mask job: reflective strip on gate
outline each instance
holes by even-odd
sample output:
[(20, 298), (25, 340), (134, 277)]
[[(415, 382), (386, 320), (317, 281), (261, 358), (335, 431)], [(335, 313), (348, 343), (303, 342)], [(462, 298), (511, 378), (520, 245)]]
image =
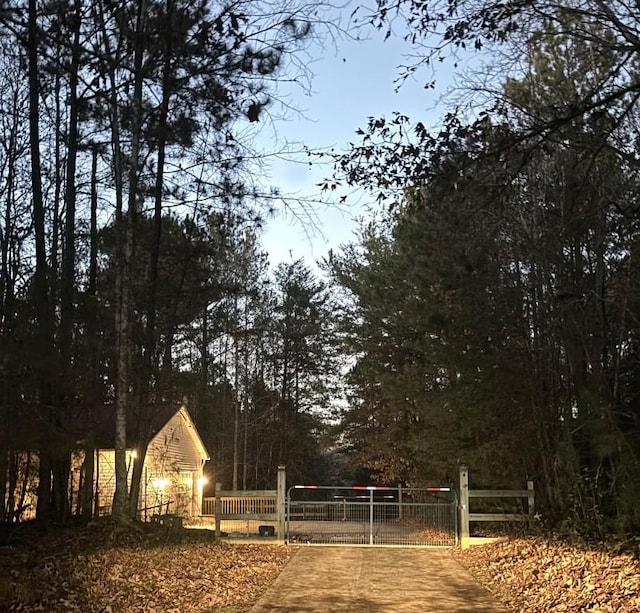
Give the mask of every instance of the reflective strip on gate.
[(453, 546), (458, 542), (457, 493), (452, 487), (438, 486), (419, 489), (387, 486), (341, 486), (295, 485), (289, 488), (287, 497), (286, 538), (288, 542), (300, 542), (312, 544), (339, 544), (421, 546)]
[[(397, 490), (400, 489), (389, 486), (352, 486), (346, 489), (358, 490)], [(423, 490), (429, 492), (452, 492), (452, 487), (428, 487)], [(332, 486), (304, 485), (294, 485), (291, 489), (316, 489), (327, 488)], [(420, 491), (420, 488), (411, 488), (419, 491)], [(407, 490), (409, 488), (401, 488)]]

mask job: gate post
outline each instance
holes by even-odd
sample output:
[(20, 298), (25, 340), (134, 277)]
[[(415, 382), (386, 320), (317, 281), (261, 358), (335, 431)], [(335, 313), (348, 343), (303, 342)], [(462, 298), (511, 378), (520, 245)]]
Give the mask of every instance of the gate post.
[(286, 488), (286, 469), (284, 465), (278, 465), (277, 482), (277, 498), (276, 503), (277, 525), (277, 537), (280, 542), (284, 543), (286, 537), (285, 532)]
[(373, 524), (374, 526), (374, 491), (372, 487), (369, 490), (370, 497), (369, 495), (369, 545), (373, 545), (374, 539), (373, 533), (374, 531)]
[(459, 472), (460, 492), (460, 540), (462, 549), (466, 549), (469, 545), (469, 495), (468, 470), (466, 466), (460, 466)]
[(221, 526), (221, 519), (222, 507), (220, 493), (222, 489), (222, 485), (220, 482), (216, 482), (215, 487), (214, 513), (215, 525), (215, 536), (216, 540), (220, 538), (221, 532), (220, 528)]

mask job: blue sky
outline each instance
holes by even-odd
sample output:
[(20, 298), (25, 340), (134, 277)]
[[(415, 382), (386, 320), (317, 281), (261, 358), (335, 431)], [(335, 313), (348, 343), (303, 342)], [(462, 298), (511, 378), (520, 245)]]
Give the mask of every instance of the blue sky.
[[(339, 40), (323, 49), (315, 47), (310, 50), (310, 68), (314, 74), (310, 94), (297, 87), (285, 88), (284, 95), (291, 106), (301, 111), (301, 116), (290, 111), (288, 119), (263, 127), (261, 136), (269, 146), (277, 139), (281, 141), (301, 141), (313, 148), (345, 149), (348, 142), (356, 140), (355, 130), (364, 127), (369, 116), (389, 115), (394, 111), (399, 111), (428, 125), (434, 125), (442, 113), (433, 109), (443, 92), (443, 85), (434, 90), (424, 89), (423, 84), (431, 75), (426, 72), (419, 74), (420, 80), (406, 81), (397, 93), (394, 81), (399, 75), (398, 66), (407, 63), (411, 47), (396, 35), (384, 41), (381, 32), (366, 30), (367, 40)], [(332, 249), (351, 240), (356, 226), (353, 218), (366, 215), (365, 207), (373, 201), (362, 193), (349, 197), (354, 204), (350, 210), (341, 211), (333, 207), (319, 205), (314, 208), (319, 226), (317, 230), (301, 223), (290, 214), (282, 214), (269, 222), (263, 240), (272, 264), (303, 257), (311, 264)], [(330, 169), (302, 163), (280, 161), (272, 164), (268, 182), (279, 187), (283, 192), (322, 199), (317, 183), (330, 173)], [(451, 81), (445, 73), (438, 76), (438, 83)]]

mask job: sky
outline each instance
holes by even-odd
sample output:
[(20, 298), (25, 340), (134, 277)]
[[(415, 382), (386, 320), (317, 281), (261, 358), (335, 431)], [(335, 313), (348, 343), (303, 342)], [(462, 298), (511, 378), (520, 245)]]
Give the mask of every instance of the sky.
[[(434, 125), (442, 113), (435, 107), (444, 90), (440, 85), (434, 90), (424, 89), (424, 82), (432, 76), (426, 71), (413, 80), (405, 81), (397, 92), (395, 82), (399, 74), (398, 66), (407, 63), (411, 48), (400, 36), (392, 36), (384, 42), (382, 33), (369, 29), (364, 32), (368, 39), (353, 40), (344, 38), (322, 48), (316, 45), (309, 50), (309, 67), (313, 74), (310, 93), (298, 87), (284, 88), (286, 102), (301, 113), (290, 112), (288, 119), (266, 126), (260, 134), (268, 146), (276, 141), (302, 141), (311, 148), (344, 150), (350, 141), (357, 142), (356, 129), (365, 126), (369, 116), (391, 115), (392, 111), (399, 111), (428, 125)], [(303, 223), (286, 211), (268, 222), (262, 239), (273, 267), (280, 262), (303, 257), (311, 267), (332, 248), (336, 249), (355, 238), (356, 218), (368, 215), (366, 206), (376, 204), (365, 192), (357, 192), (348, 196), (349, 209), (344, 210), (320, 205), (314, 206), (315, 224)], [(323, 198), (316, 184), (331, 174), (330, 168), (293, 161), (278, 161), (271, 164), (267, 181), (283, 192), (313, 199)], [(449, 81), (450, 74), (437, 75), (439, 84)]]

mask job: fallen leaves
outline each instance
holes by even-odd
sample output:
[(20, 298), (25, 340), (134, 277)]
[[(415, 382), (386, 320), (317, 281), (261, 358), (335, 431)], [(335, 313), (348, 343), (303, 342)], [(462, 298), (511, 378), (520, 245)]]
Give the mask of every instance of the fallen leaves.
[(297, 548), (272, 544), (231, 544), (213, 541), (211, 534), (204, 531), (180, 531), (180, 535), (161, 529), (140, 528), (132, 534), (120, 534), (114, 544), (110, 528), (92, 526), (52, 532), (39, 538), (0, 549), (0, 611), (39, 611), (95, 613), (210, 613), (219, 612), (240, 613), (248, 610), (275, 579)]
[[(45, 534), (32, 532), (0, 549), (0, 611), (106, 613), (246, 613), (271, 584), (297, 550), (295, 546), (215, 542), (211, 533), (203, 530), (169, 530), (155, 526), (141, 526), (125, 531), (108, 523), (96, 523), (90, 526), (53, 530)], [(640, 560), (616, 544), (593, 547), (571, 545), (561, 540), (530, 537), (507, 539), (462, 551), (454, 549), (454, 556), (515, 613), (640, 613)]]
[(603, 544), (597, 547), (571, 545), (559, 539), (533, 538), (505, 538), (494, 543), (455, 552), (456, 558), (482, 583), (498, 596), (512, 611), (531, 613), (636, 613), (640, 612), (640, 561), (630, 553), (623, 553)]

